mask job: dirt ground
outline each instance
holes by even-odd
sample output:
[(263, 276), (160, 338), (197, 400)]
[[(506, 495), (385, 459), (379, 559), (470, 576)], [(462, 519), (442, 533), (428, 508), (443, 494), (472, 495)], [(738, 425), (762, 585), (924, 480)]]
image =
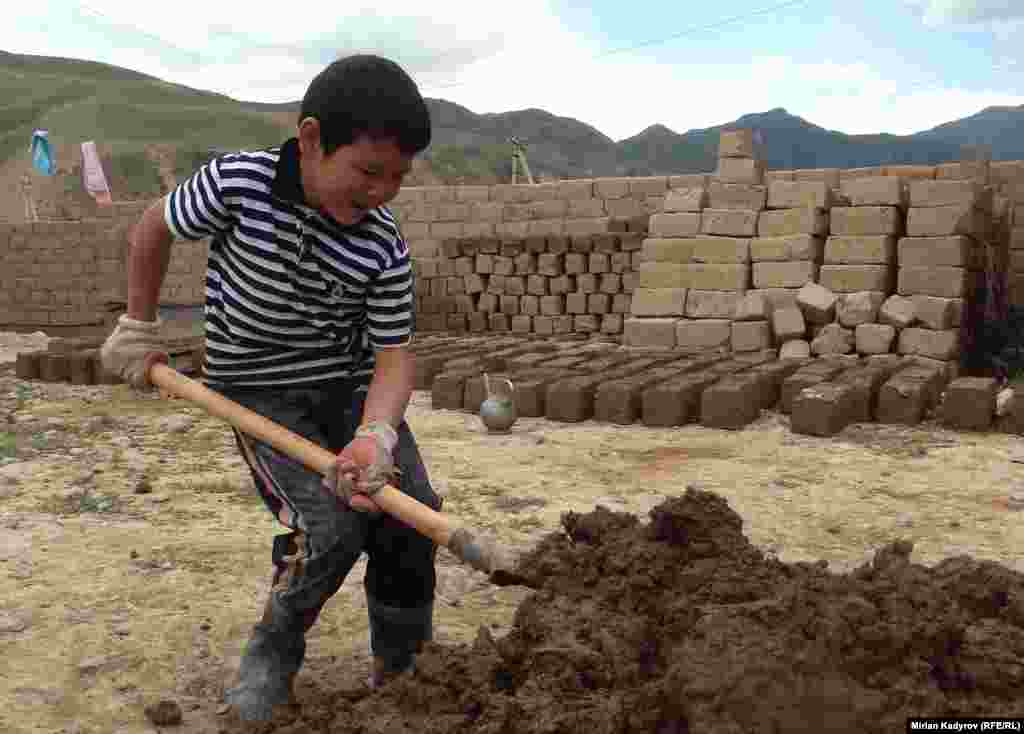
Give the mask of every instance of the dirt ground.
[[(266, 598), (271, 539), (278, 530), (258, 500), (226, 426), (185, 403), (119, 386), (81, 387), (18, 381), (10, 363), (0, 367), (0, 729), (13, 733), (132, 734), (159, 730), (144, 715), (145, 706), (170, 698), (183, 709), (183, 724), (167, 731), (216, 732), (231, 730), (220, 702), (223, 688), (233, 680), (242, 645)], [(766, 556), (757, 565), (760, 583), (778, 576), (777, 562), (827, 561), (832, 571), (849, 572), (898, 538), (913, 541), (913, 561), (930, 566), (962, 553), (1024, 573), (1024, 525), (1008, 495), (1024, 487), (1024, 451), (1019, 436), (955, 433), (930, 425), (914, 428), (855, 424), (833, 440), (791, 435), (785, 417), (771, 412), (741, 432), (700, 428), (656, 429), (522, 419), (509, 435), (487, 435), (475, 415), (431, 410), (429, 394), (417, 393), (408, 414), (435, 484), (446, 497), (445, 512), (525, 553), (548, 535), (544, 552), (565, 566), (567, 552), (585, 554), (585, 570), (566, 595), (517, 587), (498, 588), (440, 551), (435, 649), (423, 659), (436, 701), (462, 701), (444, 685), (479, 680), (482, 671), (527, 645), (536, 678), (511, 669), (508, 687), (562, 685), (569, 652), (557, 645), (539, 655), (513, 630), (516, 614), (550, 633), (559, 613), (575, 623), (598, 602), (626, 598), (637, 612), (636, 589), (595, 578), (596, 554), (626, 548), (619, 563), (643, 563), (641, 531), (626, 523), (609, 546), (593, 540), (607, 531), (595, 530), (583, 549), (568, 550), (560, 520), (565, 512), (590, 513), (597, 505), (635, 515), (644, 528), (649, 510), (691, 488), (716, 494), (729, 505), (708, 511), (745, 559), (741, 533)], [(370, 666), (361, 561), (311, 632), (308, 659), (297, 686), (314, 719), (278, 731), (422, 731), (390, 713), (412, 705), (430, 713), (429, 702), (410, 700), (411, 681), (370, 696), (362, 686)], [(509, 717), (532, 721), (532, 713), (504, 706), (504, 720), (472, 731), (681, 731), (683, 716), (621, 728), (597, 729), (591, 708), (579, 704), (578, 729), (555, 716), (534, 730), (510, 726)], [(689, 650), (703, 664), (725, 666), (724, 659), (766, 660), (787, 646), (782, 635), (769, 635), (761, 649), (729, 651), (727, 638)], [(789, 679), (765, 663), (756, 685), (714, 705), (729, 711)], [(649, 687), (616, 705), (656, 705), (661, 693)], [(432, 731), (457, 731), (451, 711), (436, 710)], [(695, 696), (693, 670), (671, 669)], [(331, 700), (349, 713), (335, 720), (321, 705)], [(565, 569), (554, 564), (539, 579), (564, 579)], [(1009, 660), (996, 673), (1021, 669), (1021, 660)], [(643, 676), (639, 668), (607, 675)], [(543, 655), (563, 661), (545, 669)], [(584, 685), (591, 704), (596, 680)], [(743, 528), (730, 525), (733, 510)], [(611, 623), (612, 636), (627, 634)]]

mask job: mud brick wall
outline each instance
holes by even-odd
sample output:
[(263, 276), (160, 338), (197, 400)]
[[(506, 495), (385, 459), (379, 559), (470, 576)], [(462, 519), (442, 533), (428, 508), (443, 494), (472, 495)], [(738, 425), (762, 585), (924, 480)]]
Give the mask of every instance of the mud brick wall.
[[(0, 224), (0, 328), (33, 328), (90, 326), (104, 323), (125, 304), (127, 295), (127, 257), (130, 233), (140, 215), (134, 210), (123, 216), (94, 220), (39, 222), (28, 224)], [(163, 304), (202, 304), (204, 295), (207, 243), (177, 242), (174, 247), (161, 297)]]

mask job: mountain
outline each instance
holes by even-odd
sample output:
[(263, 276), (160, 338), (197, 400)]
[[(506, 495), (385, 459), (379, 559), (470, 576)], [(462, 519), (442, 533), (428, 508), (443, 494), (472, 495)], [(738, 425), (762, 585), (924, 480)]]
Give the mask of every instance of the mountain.
[[(720, 131), (741, 127), (754, 127), (765, 137), (761, 152), (770, 169), (873, 166), (887, 164), (933, 164), (961, 159), (964, 145), (988, 145), (994, 160), (1024, 159), (1024, 107), (993, 107), (912, 135), (850, 135), (821, 127), (781, 108), (749, 114), (722, 125), (679, 133), (656, 123), (634, 136), (617, 142), (587, 123), (535, 108), (483, 115), (443, 99), (427, 99), (435, 129), (432, 143), (415, 169), (410, 184), (508, 181), (511, 173), (510, 136), (524, 141), (532, 174), (539, 179), (627, 175), (633, 176), (714, 171)], [(138, 72), (93, 61), (0, 53), (0, 170), (20, 177), (26, 167), (28, 142), (33, 128), (47, 127), (62, 171), (62, 183), (46, 182), (54, 195), (84, 196), (76, 166), (80, 141), (96, 140), (114, 187), (123, 196), (146, 196), (159, 193), (205, 160), (211, 149), (255, 148), (276, 144), (293, 133), (300, 102), (272, 104), (239, 101), (225, 95), (174, 84)]]

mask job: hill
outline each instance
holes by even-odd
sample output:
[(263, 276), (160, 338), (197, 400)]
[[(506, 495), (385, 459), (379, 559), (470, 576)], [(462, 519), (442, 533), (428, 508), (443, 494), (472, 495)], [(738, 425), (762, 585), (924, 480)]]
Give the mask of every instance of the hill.
[[(480, 115), (458, 104), (439, 99), (427, 99), (434, 124), (434, 139), (409, 184), (508, 181), (511, 173), (510, 136), (526, 141), (529, 164), (536, 178), (671, 174), (714, 171), (720, 130), (738, 127), (756, 127), (764, 136), (763, 154), (770, 168), (853, 167), (908, 163), (931, 164), (961, 159), (963, 145), (988, 145), (994, 160), (1024, 159), (1024, 107), (993, 107), (912, 135), (852, 135), (820, 127), (781, 108), (748, 114), (726, 124), (678, 133), (657, 123), (627, 140), (615, 141), (587, 123), (536, 108)], [(0, 117), (0, 181), (11, 194), (28, 164), (27, 147), (33, 128), (48, 128), (61, 173), (52, 180), (37, 180), (36, 196), (82, 198), (78, 146), (84, 140), (96, 140), (118, 199), (156, 195), (204, 161), (210, 149), (256, 148), (276, 144), (293, 133), (299, 103), (267, 104), (235, 100), (225, 95), (171, 83), (138, 72), (93, 61), (0, 53)]]

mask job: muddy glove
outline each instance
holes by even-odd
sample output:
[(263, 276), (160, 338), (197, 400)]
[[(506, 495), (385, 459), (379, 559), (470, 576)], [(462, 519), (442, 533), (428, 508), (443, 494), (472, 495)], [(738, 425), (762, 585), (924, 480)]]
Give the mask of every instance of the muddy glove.
[(141, 389), (153, 387), (146, 376), (151, 364), (158, 361), (166, 364), (170, 361), (161, 335), (162, 321), (158, 318), (154, 321), (142, 321), (130, 318), (124, 313), (119, 319), (115, 329), (102, 346), (100, 352), (101, 361), (104, 368), (135, 387)]
[(370, 423), (362, 425), (357, 431), (354, 438), (338, 455), (337, 460), (325, 477), (324, 484), (354, 510), (376, 514), (382, 512), (372, 496), (401, 473), (394, 464), (393, 452), (398, 440), (397, 432), (387, 423)]

